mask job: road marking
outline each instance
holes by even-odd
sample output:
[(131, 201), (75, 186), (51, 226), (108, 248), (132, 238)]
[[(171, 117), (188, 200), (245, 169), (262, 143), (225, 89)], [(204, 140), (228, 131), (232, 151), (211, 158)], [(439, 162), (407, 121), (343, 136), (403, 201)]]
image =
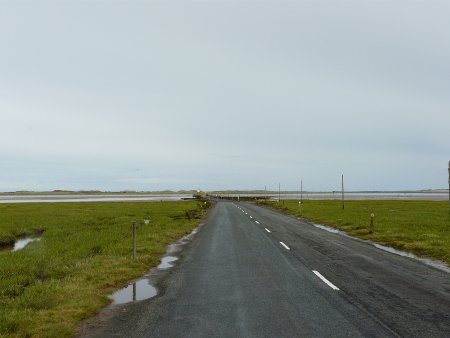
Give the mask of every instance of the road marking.
[(246, 213), (245, 211), (245, 215), (248, 215), (247, 211)]
[(315, 274), (325, 283), (331, 288), (335, 290), (339, 290), (339, 288), (337, 287), (329, 281), (317, 271), (315, 270), (313, 270), (314, 275)]
[(279, 243), (283, 246), (288, 250), (290, 250), (290, 249), (287, 245), (282, 242)]
[(272, 233), (271, 232), (269, 229), (265, 228), (265, 229), (268, 233)]
[(250, 216), (251, 219), (254, 217)]
[(255, 223), (260, 224), (260, 222), (256, 221), (255, 222)]

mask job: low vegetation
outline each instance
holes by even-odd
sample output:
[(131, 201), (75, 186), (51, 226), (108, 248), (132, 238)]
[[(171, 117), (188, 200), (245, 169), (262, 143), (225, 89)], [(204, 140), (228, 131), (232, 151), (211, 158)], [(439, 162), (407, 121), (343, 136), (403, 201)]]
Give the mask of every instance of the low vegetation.
[[(414, 253), (420, 256), (425, 256), (443, 261), (450, 265), (450, 223), (448, 202), (432, 201), (402, 201), (398, 200), (388, 201), (346, 201), (344, 211), (342, 207), (342, 202), (335, 200), (304, 200), (301, 206), (301, 215), (298, 199), (278, 202), (261, 202), (261, 203), (293, 215), (302, 217), (316, 223), (332, 226), (343, 231), (350, 235)], [(374, 226), (372, 232), (370, 228), (370, 214), (374, 213)]]
[[(157, 265), (168, 244), (188, 233), (199, 224), (203, 212), (199, 201), (185, 201), (181, 202), (124, 202), (80, 203), (0, 204), (0, 337), (64, 337), (72, 335), (79, 321), (96, 313), (109, 302), (107, 296), (130, 280), (142, 275), (150, 267)], [(42, 240), (31, 243), (22, 250), (14, 252), (7, 245), (24, 235), (42, 233)], [(132, 261), (132, 227), (130, 223), (134, 220), (138, 221), (137, 238), (137, 259)], [(144, 224), (143, 219), (151, 219), (150, 224)]]

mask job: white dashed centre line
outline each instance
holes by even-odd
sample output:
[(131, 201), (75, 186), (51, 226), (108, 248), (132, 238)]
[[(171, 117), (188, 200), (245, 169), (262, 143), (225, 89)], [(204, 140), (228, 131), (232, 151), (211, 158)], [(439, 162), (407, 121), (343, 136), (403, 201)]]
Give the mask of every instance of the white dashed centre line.
[(339, 288), (337, 287), (329, 281), (317, 271), (315, 270), (313, 270), (313, 273), (318, 276), (321, 280), (331, 288), (335, 290), (339, 290)]
[(268, 233), (272, 233), (271, 232), (269, 229), (265, 228), (265, 229)]
[(251, 219), (254, 217), (250, 216)]
[(260, 222), (256, 221), (255, 222), (255, 223), (260, 224)]
[(290, 249), (287, 245), (282, 242), (279, 243), (283, 246), (288, 250), (290, 250)]

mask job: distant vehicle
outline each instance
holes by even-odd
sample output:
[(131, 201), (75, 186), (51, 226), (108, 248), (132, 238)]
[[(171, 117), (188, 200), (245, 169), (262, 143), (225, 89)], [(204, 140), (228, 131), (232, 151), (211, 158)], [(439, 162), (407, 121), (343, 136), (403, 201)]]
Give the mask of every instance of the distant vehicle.
[(198, 199), (203, 198), (206, 196), (206, 193), (202, 191), (198, 190), (193, 194), (193, 197)]

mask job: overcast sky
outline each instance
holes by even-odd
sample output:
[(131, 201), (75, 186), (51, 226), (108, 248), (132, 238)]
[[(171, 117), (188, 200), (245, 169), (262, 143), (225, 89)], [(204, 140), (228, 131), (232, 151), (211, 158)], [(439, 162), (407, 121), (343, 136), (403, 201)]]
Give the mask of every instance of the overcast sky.
[(391, 190), (447, 187), (447, 165), (450, 158), (450, 1), (337, 1), (137, 1), (38, 1), (0, 0), (0, 191), (71, 189), (131, 190), (194, 189), (279, 189), (298, 189), (302, 178), (305, 190), (338, 190), (342, 173), (348, 190)]

